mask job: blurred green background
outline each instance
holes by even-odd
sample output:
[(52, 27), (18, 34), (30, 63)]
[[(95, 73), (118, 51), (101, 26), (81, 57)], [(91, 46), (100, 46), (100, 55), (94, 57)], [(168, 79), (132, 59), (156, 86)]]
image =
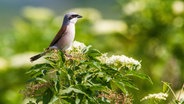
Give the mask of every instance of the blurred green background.
[(134, 103), (139, 104), (141, 98), (150, 93), (160, 92), (162, 88), (162, 81), (166, 81), (172, 84), (172, 88), (177, 92), (181, 87), (184, 81), (184, 5), (184, 1), (170, 0), (102, 0), (84, 0), (86, 1), (78, 0), (57, 0), (53, 1), (49, 0), (39, 0), (35, 1), (31, 0), (13, 0), (15, 1), (7, 0), (1, 0), (0, 3), (0, 40), (0, 104), (24, 104), (26, 101), (21, 93), (25, 85), (27, 78), (25, 73), (34, 63), (29, 63), (29, 58), (36, 53), (40, 52), (47, 47), (57, 32), (61, 25), (63, 16), (67, 11), (75, 11), (82, 15), (84, 18), (78, 21), (76, 25), (76, 36), (75, 40), (83, 42), (87, 45), (91, 45), (95, 48), (105, 53), (114, 54), (123, 54), (141, 61), (142, 65), (142, 72), (150, 76), (153, 81), (153, 85), (144, 80), (139, 80), (135, 79), (135, 84), (141, 89), (137, 91), (130, 89), (133, 93)]

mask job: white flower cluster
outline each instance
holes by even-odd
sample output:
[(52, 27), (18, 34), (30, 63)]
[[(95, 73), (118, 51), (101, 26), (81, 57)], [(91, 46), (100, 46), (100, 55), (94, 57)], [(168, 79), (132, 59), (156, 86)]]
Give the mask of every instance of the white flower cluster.
[[(130, 70), (138, 70), (142, 67), (141, 66), (140, 62), (132, 58), (130, 58), (124, 55), (113, 55), (110, 57), (107, 56), (107, 54), (103, 54), (99, 57), (97, 58), (104, 64), (105, 64), (117, 67), (119, 68), (126, 67)], [(85, 52), (86, 51), (88, 50), (90, 46), (87, 46), (83, 43), (76, 41), (74, 41), (72, 45), (67, 51), (67, 53), (71, 55), (71, 56), (78, 57), (82, 57)]]
[(85, 44), (77, 41), (74, 41), (71, 47), (69, 47), (73, 50), (81, 50), (85, 48), (87, 46)]
[(103, 63), (109, 65), (111, 65), (123, 67), (128, 67), (128, 69), (134, 69), (138, 70), (142, 67), (141, 66), (140, 62), (132, 58), (126, 57), (128, 56), (123, 55), (119, 56), (121, 55), (112, 55), (111, 57), (107, 57), (107, 54), (103, 54), (103, 55), (99, 57), (99, 60)]
[(145, 97), (141, 99), (141, 101), (151, 99), (163, 100), (167, 100), (165, 99), (169, 96), (168, 95), (167, 93), (164, 93), (160, 92), (162, 93), (150, 94), (147, 96), (145, 96)]
[(74, 55), (77, 54), (82, 54), (82, 53), (84, 50), (84, 48), (85, 50), (87, 46), (83, 43), (76, 41), (74, 41), (71, 47), (68, 49), (67, 50), (69, 53)]

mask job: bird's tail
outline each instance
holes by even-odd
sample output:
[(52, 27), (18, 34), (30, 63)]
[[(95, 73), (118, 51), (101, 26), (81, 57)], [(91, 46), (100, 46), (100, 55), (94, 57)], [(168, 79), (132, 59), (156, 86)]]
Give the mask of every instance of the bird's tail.
[(41, 53), (31, 57), (30, 60), (32, 62), (40, 58), (45, 55), (48, 51), (45, 51)]

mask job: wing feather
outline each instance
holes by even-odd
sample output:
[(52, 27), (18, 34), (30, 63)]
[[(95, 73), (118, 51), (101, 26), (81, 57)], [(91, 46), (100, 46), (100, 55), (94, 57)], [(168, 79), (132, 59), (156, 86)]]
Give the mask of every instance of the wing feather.
[(55, 37), (50, 44), (49, 47), (54, 46), (59, 40), (63, 35), (66, 30), (67, 26), (62, 26), (62, 27), (58, 32)]

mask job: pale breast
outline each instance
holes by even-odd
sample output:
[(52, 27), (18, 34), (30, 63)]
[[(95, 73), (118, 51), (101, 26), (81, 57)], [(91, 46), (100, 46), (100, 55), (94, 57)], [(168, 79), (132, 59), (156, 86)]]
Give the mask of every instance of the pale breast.
[(64, 50), (68, 49), (72, 44), (73, 41), (75, 37), (75, 25), (73, 24), (69, 24), (67, 27), (66, 31), (61, 38), (57, 43), (56, 45), (59, 49)]

